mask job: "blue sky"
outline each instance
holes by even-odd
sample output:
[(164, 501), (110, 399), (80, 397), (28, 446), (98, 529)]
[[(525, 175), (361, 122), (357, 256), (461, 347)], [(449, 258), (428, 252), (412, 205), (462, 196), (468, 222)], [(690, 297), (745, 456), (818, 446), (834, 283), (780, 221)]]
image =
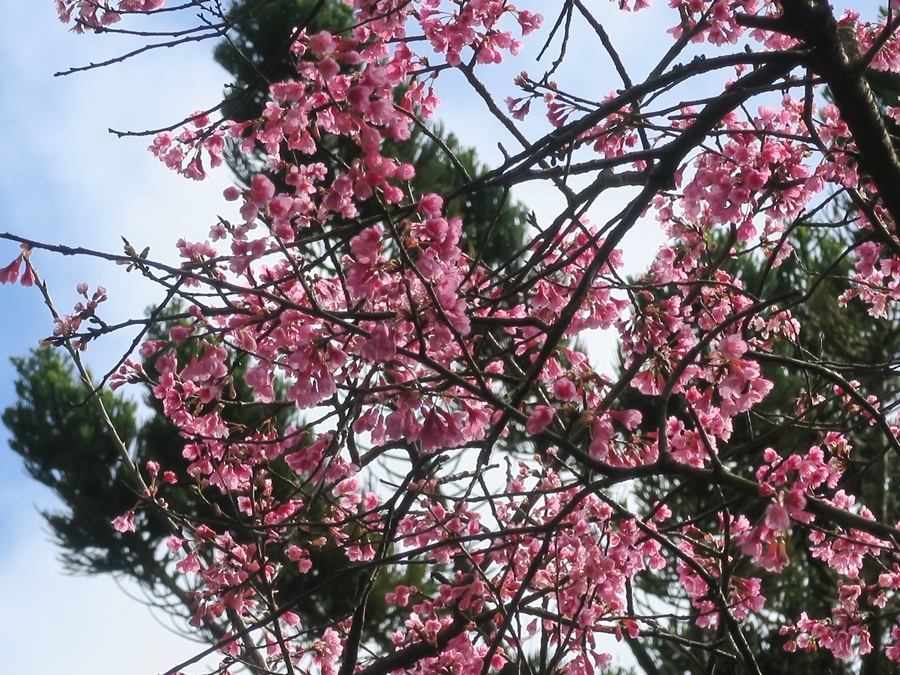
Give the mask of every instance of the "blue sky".
[[(150, 244), (152, 256), (172, 260), (172, 243), (180, 236), (203, 238), (223, 206), (220, 196), (228, 176), (223, 170), (203, 184), (191, 183), (168, 171), (145, 151), (149, 138), (117, 139), (106, 131), (108, 127), (137, 130), (168, 125), (192, 111), (216, 103), (226, 77), (209, 58), (209, 45), (190, 46), (142, 57), (125, 64), (63, 78), (53, 77), (55, 71), (113, 56), (127, 46), (111, 37), (73, 36), (56, 19), (51, 0), (0, 0), (4, 20), (0, 26), (0, 127), (3, 139), (0, 154), (0, 229), (46, 241), (118, 252), (124, 235), (139, 250)], [(156, 673), (193, 654), (195, 645), (171, 634), (109, 578), (84, 579), (64, 575), (37, 509), (54, 507), (53, 496), (25, 476), (19, 458), (6, 447), (6, 430), (0, 429), (0, 595), (5, 600), (0, 619), (0, 649), (8, 672), (87, 674)], [(77, 300), (74, 287), (80, 281), (109, 288), (108, 317), (124, 318), (138, 313), (155, 299), (154, 291), (119, 268), (82, 259), (64, 259), (36, 251), (32, 260), (49, 284), (59, 309), (65, 313)], [(0, 286), (0, 410), (13, 402), (13, 372), (7, 357), (24, 354), (53, 328), (35, 289)], [(473, 102), (446, 76), (443, 117), (466, 144), (479, 146), (484, 161), (499, 158), (496, 141), (503, 136), (496, 124), (453, 124), (470, 116)], [(595, 46), (577, 41), (570, 50), (571, 64), (562, 69), (585, 69), (587, 89), (600, 98), (615, 87), (615, 78), (597, 78)], [(643, 35), (661, 27), (640, 16), (621, 22), (620, 40), (626, 57), (638, 60), (647, 49)], [(96, 372), (104, 372), (120, 357), (126, 341), (125, 336), (90, 347), (87, 361)], [(510, 82), (521, 67), (487, 71), (486, 82), (501, 91), (497, 100), (516, 93)], [(632, 244), (641, 254), (633, 269), (643, 267), (660, 241), (655, 232), (643, 232)], [(528, 186), (529, 204), (540, 214), (552, 214), (556, 199), (536, 186)], [(19, 254), (17, 246), (0, 240), (0, 268)], [(610, 340), (596, 348), (610, 358)]]
[[(0, 26), (0, 127), (3, 139), (0, 154), (0, 231), (11, 231), (45, 241), (121, 251), (120, 235), (167, 258), (177, 236), (188, 233), (202, 237), (221, 202), (219, 197), (228, 177), (223, 173), (207, 185), (191, 184), (164, 169), (145, 149), (149, 139), (116, 140), (106, 128), (141, 129), (170, 123), (204, 104), (215, 102), (225, 78), (202, 46), (154, 55), (121, 67), (55, 79), (53, 72), (116, 52), (111, 40), (72, 35), (57, 21), (51, 0), (0, 0), (4, 20)], [(0, 429), (0, 589), (5, 611), (0, 614), (0, 647), (7, 672), (91, 674), (156, 673), (193, 654), (197, 645), (171, 634), (110, 578), (83, 579), (64, 575), (37, 509), (55, 507), (50, 494), (25, 476), (19, 458), (7, 448), (5, 427)], [(35, 253), (33, 261), (47, 280), (61, 312), (75, 304), (75, 283), (105, 284), (110, 289), (110, 315), (121, 317), (147, 306), (153, 296), (134, 278), (124, 276), (120, 268)], [(14, 402), (9, 356), (24, 354), (52, 329), (50, 318), (35, 289), (2, 286), (0, 296), (0, 409)], [(124, 345), (120, 338), (88, 351), (89, 364), (98, 371), (112, 364)], [(0, 241), (0, 267), (19, 254), (15, 245)], [(179, 77), (159, 76), (174, 71)]]

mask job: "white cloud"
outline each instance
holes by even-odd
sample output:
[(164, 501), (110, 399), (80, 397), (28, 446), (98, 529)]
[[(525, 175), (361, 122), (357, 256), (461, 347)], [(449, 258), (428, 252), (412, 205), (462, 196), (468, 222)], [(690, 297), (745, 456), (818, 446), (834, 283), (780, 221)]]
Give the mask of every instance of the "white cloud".
[[(52, 78), (54, 70), (88, 62), (114, 50), (99, 37), (70, 35), (56, 20), (51, 0), (0, 0), (5, 20), (0, 25), (0, 126), (3, 130), (3, 148), (0, 152), (0, 229), (50, 242), (86, 246), (118, 253), (122, 234), (139, 246), (151, 245), (154, 255), (173, 260), (172, 247), (177, 236), (203, 238), (222, 203), (221, 192), (227, 177), (224, 171), (210, 184), (195, 185), (168, 171), (145, 151), (149, 138), (119, 140), (105, 131), (108, 126), (137, 129), (176, 122), (193, 110), (216, 101), (224, 78), (203, 46), (158, 53), (121, 66), (64, 78)], [(4, 429), (0, 433), (0, 583), (5, 608), (0, 617), (0, 649), (4, 654), (4, 672), (54, 673), (104, 675), (161, 672), (196, 653), (198, 645), (172, 634), (139, 602), (129, 598), (110, 577), (84, 578), (65, 575), (56, 559), (58, 552), (48, 539), (36, 506), (53, 507), (49, 494), (25, 477), (18, 458), (7, 449)], [(119, 319), (137, 314), (154, 298), (136, 276), (106, 263), (34, 253), (34, 261), (48, 281), (61, 311), (68, 312), (76, 300), (73, 286), (80, 281), (107, 285), (110, 292), (108, 315)], [(50, 317), (34, 289), (3, 287), (0, 293), (0, 410), (13, 402), (12, 371), (6, 358), (24, 352), (51, 331)], [(96, 371), (113, 365), (125, 343), (120, 340), (88, 350), (89, 357)], [(16, 245), (0, 241), (0, 267), (19, 254)]]
[[(120, 65), (59, 78), (51, 77), (56, 70), (101, 59), (126, 49), (126, 45), (107, 36), (72, 36), (54, 17), (51, 2), (16, 3), (0, 34), (0, 59), (6, 76), (0, 86), (0, 124), (9, 132), (0, 159), (0, 193), (5, 209), (0, 228), (45, 242), (81, 246), (118, 254), (122, 248), (121, 235), (127, 238), (140, 250), (150, 245), (153, 257), (170, 263), (176, 260), (174, 245), (176, 238), (203, 239), (224, 205), (220, 194), (228, 182), (227, 171), (219, 170), (205, 183), (193, 183), (166, 169), (146, 151), (150, 137), (120, 139), (107, 132), (108, 126), (138, 130), (174, 124), (196, 109), (218, 102), (225, 76), (211, 60), (206, 44), (154, 52)], [(32, 260), (48, 282), (60, 312), (67, 313), (78, 299), (73, 288), (80, 281), (108, 287), (110, 298), (101, 315), (108, 321), (130, 317), (160, 297), (160, 290), (143, 282), (137, 274), (126, 275), (121, 267), (84, 257), (66, 258), (37, 251)], [(52, 323), (33, 291), (26, 296), (6, 288), (0, 302), (15, 302), (20, 321), (28, 321), (28, 346), (49, 333)], [(98, 372), (112, 366), (127, 342), (124, 337), (90, 353)], [(19, 252), (13, 243), (0, 242), (0, 261), (4, 264)], [(14, 336), (0, 335), (4, 352), (23, 337), (21, 330)]]
[[(125, 673), (149, 674), (162, 672), (197, 653), (199, 646), (172, 633), (154, 618), (146, 607), (127, 596), (114, 580), (107, 576), (87, 578), (66, 576), (56, 558), (57, 551), (41, 529), (42, 523), (34, 508), (17, 508), (17, 528), (6, 535), (5, 542), (13, 541), (15, 555), (0, 559), (0, 583), (3, 589), (4, 611), (0, 613), (0, 650), (4, 655), (4, 671), (12, 673), (65, 673), (69, 675), (121, 675)], [(135, 589), (127, 587), (123, 589), (134, 593)]]

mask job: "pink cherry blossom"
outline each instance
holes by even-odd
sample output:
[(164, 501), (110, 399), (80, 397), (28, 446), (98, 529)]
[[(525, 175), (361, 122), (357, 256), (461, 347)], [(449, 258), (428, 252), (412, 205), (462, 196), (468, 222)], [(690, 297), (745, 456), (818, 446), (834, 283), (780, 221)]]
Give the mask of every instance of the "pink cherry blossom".
[(124, 514), (117, 517), (112, 521), (113, 526), (115, 530), (121, 533), (132, 532), (136, 531), (136, 527), (134, 521), (134, 511), (129, 511)]
[(14, 261), (4, 268), (0, 269), (0, 283), (15, 283), (18, 281), (22, 264), (22, 257), (18, 256)]

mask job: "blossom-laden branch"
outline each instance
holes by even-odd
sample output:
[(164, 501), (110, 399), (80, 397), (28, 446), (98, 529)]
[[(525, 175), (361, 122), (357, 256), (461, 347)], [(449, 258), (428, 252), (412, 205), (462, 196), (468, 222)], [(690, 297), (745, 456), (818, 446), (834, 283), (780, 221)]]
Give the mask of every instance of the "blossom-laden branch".
[[(164, 339), (140, 347), (153, 372), (127, 358), (111, 383), (147, 382), (184, 440), (187, 472), (161, 480), (156, 466), (138, 505), (171, 513), (178, 572), (195, 580), (194, 623), (229, 621), (233, 630), (218, 643), (228, 665), (246, 659), (257, 672), (387, 675), (521, 671), (578, 675), (606, 667), (613, 659), (599, 641), (604, 633), (634, 641), (666, 639), (656, 613), (636, 611), (632, 591), (656, 576), (674, 575), (691, 619), (708, 637), (696, 643), (709, 664), (733, 659), (735, 671), (760, 672), (744, 632), (746, 622), (780, 620), (791, 650), (827, 649), (840, 659), (867, 653), (875, 616), (896, 616), (900, 563), (896, 524), (862, 503), (861, 476), (886, 453), (853, 446), (865, 430), (884, 448), (897, 448), (892, 395), (880, 399), (804, 343), (806, 302), (818, 296), (767, 291), (780, 268), (793, 265), (814, 290), (841, 275), (843, 311), (866, 306), (874, 318), (894, 318), (900, 267), (895, 180), (900, 170), (883, 111), (865, 80), (863, 66), (900, 73), (895, 7), (870, 22), (851, 12), (838, 18), (820, 1), (675, 1), (674, 45), (642, 83), (633, 81), (602, 22), (585, 3), (567, 4), (547, 41), (562, 37), (558, 58), (543, 78), (521, 74), (505, 111), (477, 73), (516, 55), (541, 24), (541, 16), (503, 1), (353, 0), (354, 22), (344, 33), (296, 31), (296, 79), (273, 83), (262, 116), (242, 123), (196, 114), (184, 128), (158, 133), (150, 150), (170, 168), (197, 180), (222, 161), (226, 143), (265, 157), (265, 169), (224, 195), (240, 209), (236, 223), (219, 218), (206, 239), (178, 241), (183, 267), (166, 267), (131, 249), (107, 259), (140, 271), (190, 308)], [(448, 195), (414, 193), (416, 166), (393, 158), (389, 149), (410, 137), (413, 119), (433, 116), (443, 73), (456, 68), (519, 147), (492, 171)], [(453, 199), (491, 184), (512, 187), (537, 179), (551, 181), (566, 205), (556, 218), (533, 221), (530, 244), (501, 264), (487, 264), (461, 246), (470, 225), (452, 214)], [(771, 618), (764, 593), (791, 564), (796, 539), (831, 571), (836, 601), (830, 616)], [(309, 574), (321, 550), (339, 550), (348, 564), (336, 573), (357, 580), (352, 611), (324, 625), (303, 625), (293, 609), (315, 598), (282, 594), (285, 579)], [(564, 74), (575, 20), (594, 31), (619, 76), (618, 89), (598, 99)], [(817, 230), (819, 206), (846, 193), (856, 201), (841, 226), (850, 233), (841, 250), (818, 267), (797, 233)], [(125, 14), (160, 12), (164, 2), (56, 2), (76, 30), (101, 30)], [(627, 281), (620, 244), (653, 217), (668, 238), (646, 275)], [(75, 314), (57, 319), (54, 342), (84, 346), (112, 329), (85, 290)], [(403, 615), (386, 654), (360, 638), (368, 601), (378, 592)], [(594, 328), (615, 331), (623, 354), (619, 376), (596, 371), (578, 340)], [(302, 411), (293, 425), (280, 425), (272, 413), (253, 426), (234, 422), (236, 376), (252, 391), (255, 406)], [(6, 235), (25, 251), (0, 273), (0, 282), (33, 284), (30, 255), (83, 252)], [(790, 412), (765, 413), (774, 385), (772, 363), (808, 383)], [(171, 511), (165, 492), (190, 486), (218, 505), (215, 521)], [(385, 593), (375, 583), (387, 570), (423, 568), (428, 583), (397, 585)], [(702, 513), (679, 512), (677, 497), (691, 490), (705, 494)], [(709, 56), (671, 65), (691, 42), (709, 44)], [(625, 208), (599, 210), (608, 194), (630, 186)], [(891, 628), (886, 655), (900, 661), (899, 628)], [(724, 80), (706, 91), (696, 82), (721, 75)], [(120, 531), (134, 527), (131, 512), (115, 522)], [(337, 143), (353, 148), (349, 159), (336, 159)], [(827, 85), (834, 103), (812, 98)], [(576, 177), (603, 168), (588, 184)]]

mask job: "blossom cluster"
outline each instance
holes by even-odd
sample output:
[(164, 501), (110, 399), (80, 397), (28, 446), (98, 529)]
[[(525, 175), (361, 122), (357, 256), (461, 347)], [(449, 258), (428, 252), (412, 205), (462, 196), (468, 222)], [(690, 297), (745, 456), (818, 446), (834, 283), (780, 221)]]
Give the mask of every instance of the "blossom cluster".
[(60, 20), (64, 23), (74, 23), (73, 30), (78, 33), (88, 30), (98, 30), (120, 21), (122, 13), (133, 12), (151, 12), (163, 7), (165, 0), (120, 0), (114, 4), (106, 0), (54, 0), (54, 5)]
[(25, 287), (30, 287), (34, 285), (35, 281), (35, 272), (30, 260), (30, 255), (31, 249), (26, 245), (22, 245), (22, 252), (8, 265), (0, 270), (0, 283), (5, 284), (14, 284), (18, 282)]

